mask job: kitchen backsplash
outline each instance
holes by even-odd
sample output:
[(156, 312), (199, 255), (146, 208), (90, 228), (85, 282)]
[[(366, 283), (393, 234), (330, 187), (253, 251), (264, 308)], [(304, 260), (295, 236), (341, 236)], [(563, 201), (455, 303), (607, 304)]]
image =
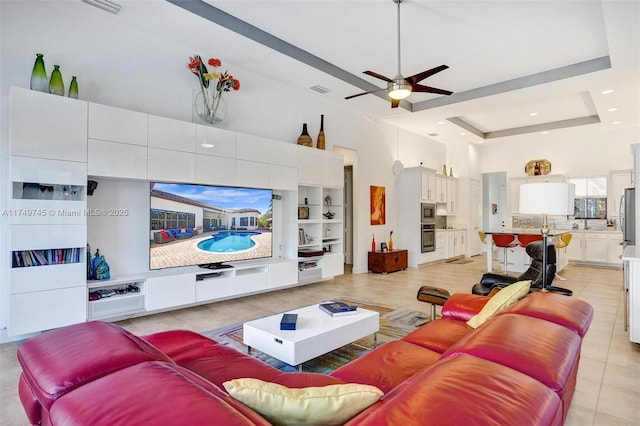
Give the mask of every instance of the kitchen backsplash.
[[(586, 229), (595, 230), (610, 230), (611, 227), (608, 228), (609, 222), (613, 222), (613, 228), (617, 230), (617, 220), (609, 221), (602, 219), (590, 219), (586, 220), (582, 219), (569, 219), (564, 216), (549, 216), (548, 219), (549, 227), (552, 229), (585, 229), (586, 224)], [(542, 226), (542, 216), (512, 216), (512, 228), (529, 228), (531, 227), (538, 228)]]

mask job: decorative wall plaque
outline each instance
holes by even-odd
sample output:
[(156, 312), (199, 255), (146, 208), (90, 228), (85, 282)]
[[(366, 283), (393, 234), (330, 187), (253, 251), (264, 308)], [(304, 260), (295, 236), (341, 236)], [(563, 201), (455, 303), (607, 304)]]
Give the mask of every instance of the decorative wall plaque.
[(528, 162), (525, 166), (525, 173), (529, 176), (548, 175), (551, 171), (551, 164), (548, 160), (544, 159), (539, 159), (537, 160), (532, 160)]

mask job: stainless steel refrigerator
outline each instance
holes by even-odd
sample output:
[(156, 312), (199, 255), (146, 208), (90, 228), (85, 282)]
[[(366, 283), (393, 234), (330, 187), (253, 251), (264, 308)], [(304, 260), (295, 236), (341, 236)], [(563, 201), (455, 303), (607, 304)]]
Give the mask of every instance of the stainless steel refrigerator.
[(635, 218), (635, 188), (626, 188), (620, 202), (620, 223), (623, 234), (623, 244), (625, 247), (629, 245), (635, 245), (635, 235), (636, 231)]

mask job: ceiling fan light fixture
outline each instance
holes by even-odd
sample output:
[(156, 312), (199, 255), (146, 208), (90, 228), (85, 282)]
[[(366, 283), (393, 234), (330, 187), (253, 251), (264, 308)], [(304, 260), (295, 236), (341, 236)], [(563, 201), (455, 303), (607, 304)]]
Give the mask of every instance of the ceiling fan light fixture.
[(388, 92), (388, 95), (391, 99), (400, 100), (407, 98), (412, 92), (412, 88), (410, 84), (407, 84), (404, 80), (400, 82), (395, 82), (389, 83), (387, 88)]

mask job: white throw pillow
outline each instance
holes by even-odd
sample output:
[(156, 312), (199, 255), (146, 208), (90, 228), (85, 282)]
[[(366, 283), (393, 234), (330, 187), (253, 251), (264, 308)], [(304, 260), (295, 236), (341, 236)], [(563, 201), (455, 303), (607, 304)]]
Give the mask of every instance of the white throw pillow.
[(514, 283), (503, 288), (492, 297), (490, 299), (480, 312), (467, 321), (467, 325), (475, 329), (492, 317), (526, 295), (530, 291), (531, 279)]
[(224, 382), (223, 386), (232, 397), (255, 410), (275, 425), (285, 425), (289, 426), (302, 425), (308, 426), (317, 425), (341, 425), (361, 411), (378, 401), (383, 394), (381, 390), (374, 386), (358, 384), (338, 384), (319, 387), (295, 388), (290, 388), (277, 384), (251, 378), (242, 378)]

